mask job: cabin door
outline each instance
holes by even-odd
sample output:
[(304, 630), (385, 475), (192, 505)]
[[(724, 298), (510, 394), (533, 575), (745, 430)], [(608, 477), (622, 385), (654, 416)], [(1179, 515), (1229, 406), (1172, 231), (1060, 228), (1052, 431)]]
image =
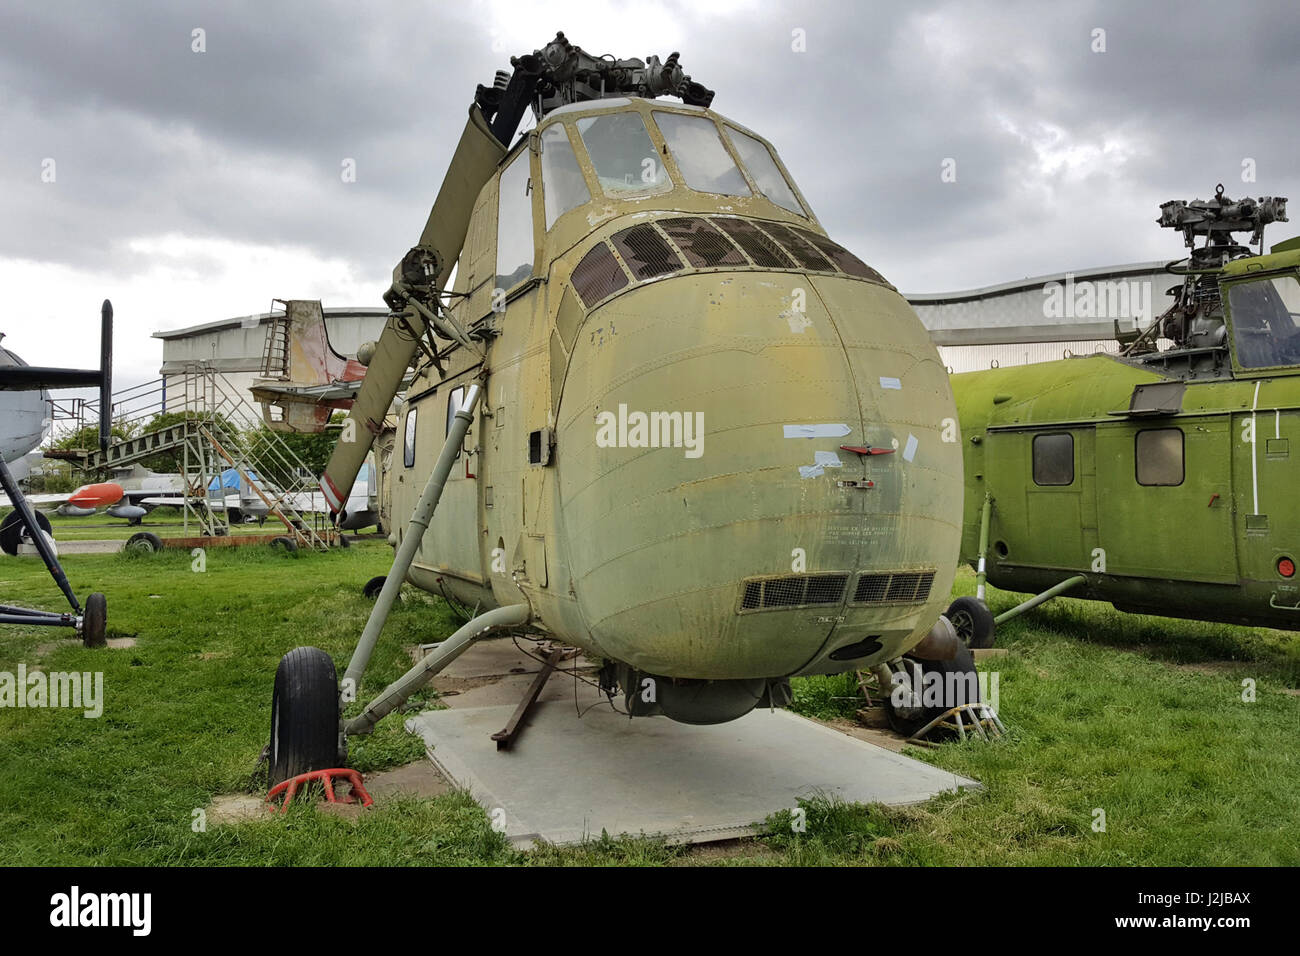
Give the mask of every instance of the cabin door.
[(1213, 583), (1236, 583), (1238, 578), (1233, 522), (1230, 419), (1226, 416), (1198, 418), (1158, 418), (1130, 419), (1099, 425), (1096, 430), (1097, 499), (1099, 542), (1106, 573)]

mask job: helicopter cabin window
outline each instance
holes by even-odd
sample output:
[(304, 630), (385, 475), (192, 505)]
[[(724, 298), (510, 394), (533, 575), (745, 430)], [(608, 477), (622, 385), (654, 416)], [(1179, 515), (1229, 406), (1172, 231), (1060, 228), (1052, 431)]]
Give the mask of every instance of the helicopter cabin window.
[(528, 278), (532, 273), (535, 253), (529, 159), (526, 149), (500, 175), (497, 244), (496, 289), (508, 290)]
[(727, 127), (727, 132), (736, 151), (763, 195), (777, 205), (805, 218), (807, 213), (775, 161), (768, 147), (760, 141), (732, 127)]
[(1139, 485), (1150, 486), (1180, 486), (1184, 479), (1184, 436), (1182, 430), (1177, 428), (1140, 430), (1135, 437), (1136, 478)]
[(1032, 449), (1033, 481), (1041, 486), (1068, 486), (1074, 482), (1074, 441), (1071, 433), (1051, 433), (1036, 435), (1033, 440)]
[(415, 458), (417, 409), (412, 407), (407, 410), (404, 429), (403, 462), (405, 467), (410, 468), (414, 466)]
[(548, 232), (559, 217), (572, 209), (589, 201), (591, 197), (564, 125), (558, 122), (544, 130), (541, 136), (541, 165), (546, 228)]
[(595, 115), (578, 119), (575, 123), (601, 186), (607, 196), (618, 197), (670, 187), (668, 174), (650, 138), (640, 113), (631, 111)]
[(751, 190), (723, 143), (716, 126), (709, 118), (655, 111), (654, 116), (667, 145), (688, 187), (699, 192), (727, 195), (751, 195)]
[[(454, 389), (450, 392), (448, 399), (445, 435), (449, 435), (457, 413), (463, 406), (465, 395), (465, 388), (462, 386)], [(462, 449), (457, 448), (456, 458), (459, 459)]]
[(1227, 290), (1238, 364), (1244, 368), (1259, 368), (1300, 363), (1300, 331), (1297, 327), (1297, 318), (1300, 314), (1300, 285), (1294, 275), (1234, 284)]

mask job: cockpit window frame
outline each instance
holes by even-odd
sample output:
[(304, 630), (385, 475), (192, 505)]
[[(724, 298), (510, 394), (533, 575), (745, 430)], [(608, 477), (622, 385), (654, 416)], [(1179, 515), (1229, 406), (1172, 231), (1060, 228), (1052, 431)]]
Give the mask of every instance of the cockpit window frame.
[[(539, 221), (544, 222), (544, 211), (541, 207), (541, 197), (536, 185), (540, 178), (540, 162), (531, 136), (524, 139), (501, 160), (495, 177), (496, 203), (495, 230), (492, 249), (494, 271), (489, 280), (495, 289), (499, 289), (509, 297), (536, 277), (542, 248), (538, 241)], [(501, 274), (494, 272), (500, 266), (501, 215), (501, 186), (506, 174), (512, 171), (516, 162), (523, 162), (528, 173), (528, 186), (526, 194), (530, 211), (531, 238), (533, 253), (529, 273), (505, 287), (497, 284)]]
[[(664, 159), (671, 161), (670, 177), (679, 183), (682, 188), (707, 195), (728, 198), (747, 199), (762, 196), (748, 172), (717, 121), (712, 117), (696, 113), (685, 113), (677, 110), (656, 108), (650, 111), (650, 119), (663, 145), (659, 148)], [(693, 122), (706, 122), (712, 126), (719, 146), (730, 160), (739, 176), (747, 192), (726, 192), (704, 189), (692, 184), (677, 159), (677, 150), (673, 148), (660, 125), (659, 116), (664, 114), (681, 118)]]
[[(601, 186), (594, 175), (586, 149), (576, 128), (568, 122), (558, 121), (547, 125), (538, 130), (538, 168), (541, 185), (541, 203), (544, 232), (549, 235), (566, 216), (591, 204), (595, 197), (602, 194)], [(545, 162), (546, 136), (554, 129), (566, 138), (571, 156), (581, 177), (587, 193), (587, 198), (563, 210), (551, 221), (546, 207), (551, 184), (547, 181)]]
[(1242, 286), (1264, 281), (1275, 282), (1280, 279), (1290, 279), (1300, 285), (1300, 269), (1292, 267), (1250, 273), (1220, 279), (1220, 297), (1228, 329), (1228, 341), (1234, 376), (1243, 378), (1271, 376), (1289, 370), (1300, 372), (1300, 362), (1284, 362), (1273, 365), (1245, 365), (1241, 362), (1239, 350), (1239, 329), (1230, 298), (1233, 291)]
[[(644, 110), (633, 107), (629, 109), (604, 111), (587, 115), (571, 117), (563, 122), (572, 124), (576, 140), (571, 139), (582, 166), (582, 158), (594, 177), (596, 189), (593, 193), (593, 200), (598, 197), (613, 201), (636, 201), (661, 196), (683, 186), (679, 173), (666, 154), (666, 145), (657, 127)], [(664, 181), (644, 189), (632, 189), (624, 191), (610, 191), (600, 179), (600, 170), (592, 156), (590, 147), (579, 124), (586, 120), (601, 120), (620, 113), (636, 115), (640, 120), (653, 150), (653, 158), (663, 169)], [(575, 148), (580, 145), (581, 153)]]
[[(724, 121), (719, 123), (723, 140), (750, 184), (755, 196), (761, 197), (784, 211), (809, 221), (815, 222), (806, 200), (773, 145), (762, 137), (734, 122)], [(762, 189), (748, 163), (743, 161), (732, 137), (733, 132), (749, 138), (765, 149), (770, 160), (800, 209), (796, 210), (792, 209), (773, 199)]]

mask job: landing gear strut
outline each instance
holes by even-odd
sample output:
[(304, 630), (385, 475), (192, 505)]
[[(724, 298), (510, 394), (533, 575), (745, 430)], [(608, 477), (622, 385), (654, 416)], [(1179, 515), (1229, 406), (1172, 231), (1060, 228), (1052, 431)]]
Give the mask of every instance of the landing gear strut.
[(101, 593), (91, 593), (84, 608), (77, 599), (57, 558), (48, 518), (34, 511), (18, 487), (6, 463), (0, 458), (0, 484), (14, 509), (0, 526), (0, 545), (7, 554), (16, 555), (20, 544), (28, 540), (43, 560), (50, 575), (71, 606), (72, 613), (59, 613), (5, 605), (0, 604), (0, 624), (9, 624), (75, 627), (86, 647), (101, 647), (106, 643), (106, 597)]
[(270, 752), (272, 786), (300, 774), (337, 767), (346, 757), (346, 736), (369, 733), (380, 719), (403, 704), (411, 695), (482, 636), (495, 629), (525, 625), (531, 618), (531, 610), (527, 604), (506, 606), (478, 615), (436, 646), (422, 660), (388, 687), (358, 715), (345, 723), (341, 722), (341, 698), (353, 700), (387, 617), (399, 593), (434, 512), (481, 395), (481, 385), (470, 386), (462, 408), (457, 412), (437, 462), (429, 477), (387, 575), (371, 580), (366, 589), (380, 582), (370, 615), (340, 685), (332, 660), (323, 650), (307, 647), (295, 649), (283, 658), (276, 676)]

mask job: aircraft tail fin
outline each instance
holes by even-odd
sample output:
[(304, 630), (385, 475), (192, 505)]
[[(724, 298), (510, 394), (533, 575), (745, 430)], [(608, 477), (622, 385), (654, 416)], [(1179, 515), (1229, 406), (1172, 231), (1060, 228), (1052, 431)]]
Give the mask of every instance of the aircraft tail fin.
[(364, 377), (365, 369), (356, 361), (338, 353), (331, 347), (320, 300), (276, 300), (284, 306), (284, 313), (274, 313), (268, 321), (261, 377), (253, 383), (252, 393), (262, 406), (263, 421), (277, 431), (322, 432), (334, 409), (350, 407), (355, 388), (345, 387), (345, 383), (357, 383)]

